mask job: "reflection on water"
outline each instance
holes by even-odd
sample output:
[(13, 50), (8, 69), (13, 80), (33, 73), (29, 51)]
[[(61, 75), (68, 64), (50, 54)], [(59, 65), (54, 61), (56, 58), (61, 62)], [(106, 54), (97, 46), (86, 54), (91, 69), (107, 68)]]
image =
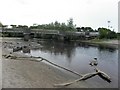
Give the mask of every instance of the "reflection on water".
[[(118, 83), (118, 50), (112, 47), (104, 46), (99, 45), (99, 46), (90, 45), (85, 43), (75, 42), (64, 42), (46, 41), (39, 41), (39, 44), (43, 47), (38, 50), (31, 50), (31, 54), (34, 56), (41, 56), (47, 59), (52, 61), (53, 62), (65, 67), (83, 74), (85, 73), (92, 72), (94, 71), (92, 67), (89, 66), (89, 62), (95, 57), (99, 58), (98, 59), (98, 67), (103, 71), (107, 73), (112, 78), (112, 82), (110, 84), (97, 77), (91, 79), (86, 82), (90, 84), (94, 87), (94, 86), (101, 87), (117, 87)], [(89, 83), (92, 81), (93, 84)], [(98, 85), (100, 86), (97, 86)]]
[(107, 47), (103, 45), (99, 45), (98, 49), (100, 50), (98, 51), (105, 51), (114, 52), (116, 49), (112, 47)]
[(41, 51), (46, 52), (48, 52), (55, 55), (66, 55), (66, 57), (70, 59), (74, 54), (75, 50), (74, 46), (75, 48), (75, 44), (67, 43), (69, 44), (58, 42), (58, 43), (47, 41), (49, 42), (44, 42), (40, 44), (44, 47), (41, 49)]

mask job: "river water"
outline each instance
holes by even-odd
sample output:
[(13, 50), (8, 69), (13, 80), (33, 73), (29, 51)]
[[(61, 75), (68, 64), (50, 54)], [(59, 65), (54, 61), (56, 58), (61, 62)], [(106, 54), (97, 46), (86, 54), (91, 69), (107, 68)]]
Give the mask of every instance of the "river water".
[(90, 60), (91, 62), (95, 56), (98, 60), (98, 65), (97, 67), (102, 71), (106, 73), (111, 77), (112, 81), (113, 82), (109, 83), (100, 78), (101, 77), (96, 76), (90, 79), (85, 81), (85, 82), (90, 85), (87, 87), (91, 87), (106, 88), (104, 87), (110, 88), (114, 88), (118, 87), (118, 49), (117, 49), (113, 47), (103, 46), (99, 45), (99, 46), (90, 45), (86, 43), (74, 42), (62, 42), (52, 41), (48, 40), (50, 41), (39, 41), (40, 46), (41, 44), (41, 49), (31, 50), (31, 55), (34, 56), (40, 56), (49, 60), (59, 65), (67, 68), (77, 72), (81, 74), (85, 74), (87, 73), (94, 72), (93, 66), (92, 68), (89, 64)]

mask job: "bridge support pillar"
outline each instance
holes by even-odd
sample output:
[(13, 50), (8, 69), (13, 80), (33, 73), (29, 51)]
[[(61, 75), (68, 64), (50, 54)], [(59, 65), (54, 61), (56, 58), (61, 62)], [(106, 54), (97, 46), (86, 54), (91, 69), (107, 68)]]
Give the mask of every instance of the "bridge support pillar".
[(24, 41), (29, 41), (30, 37), (30, 34), (24, 34)]
[(64, 36), (60, 36), (59, 40), (64, 41)]

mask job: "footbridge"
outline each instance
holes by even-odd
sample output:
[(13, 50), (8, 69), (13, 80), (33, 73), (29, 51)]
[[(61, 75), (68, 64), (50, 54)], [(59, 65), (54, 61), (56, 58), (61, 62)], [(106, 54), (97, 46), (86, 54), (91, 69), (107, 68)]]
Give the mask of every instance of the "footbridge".
[(81, 38), (79, 39), (83, 38), (81, 39), (85, 38), (83, 39), (87, 38), (96, 37), (100, 34), (97, 32), (84, 32), (70, 31), (55, 30), (51, 30), (39, 29), (30, 29), (26, 28), (28, 29), (16, 28), (14, 29), (8, 28), (4, 29), (2, 29), (2, 33), (5, 34), (9, 34), (9, 36), (17, 36), (15, 37), (19, 36), (23, 36), (27, 38), (31, 38), (29, 37), (36, 38), (34, 37), (38, 38), (36, 37), (41, 38), (49, 38), (64, 39), (71, 39), (76, 38), (78, 39)]

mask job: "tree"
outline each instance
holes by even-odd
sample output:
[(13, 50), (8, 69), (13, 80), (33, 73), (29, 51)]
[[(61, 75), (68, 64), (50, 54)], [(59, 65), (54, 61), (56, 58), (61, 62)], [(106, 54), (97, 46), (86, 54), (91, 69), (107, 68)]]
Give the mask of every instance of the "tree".
[(78, 32), (81, 32), (82, 31), (80, 27), (78, 27), (76, 28)]
[(7, 28), (9, 26), (7, 25), (2, 25), (3, 28)]
[(75, 25), (73, 23), (73, 18), (70, 18), (68, 21), (67, 27), (68, 25), (69, 30), (75, 30)]
[(91, 32), (95, 31), (90, 27), (86, 27), (86, 30)]
[(4, 26), (3, 25), (0, 21), (0, 27)]
[(60, 23), (57, 21), (55, 21), (54, 25), (56, 30), (60, 30)]
[(67, 27), (65, 23), (62, 23), (61, 26), (61, 31), (63, 31), (67, 30)]
[(75, 25), (73, 25), (73, 19), (71, 17), (68, 21), (67, 26), (65, 23), (61, 23), (57, 21), (56, 21), (53, 23), (54, 22), (47, 24), (38, 25), (34, 24), (33, 26), (30, 26), (30, 29), (39, 29), (50, 30), (54, 30), (65, 31), (69, 31), (76, 30), (75, 27)]
[(26, 25), (18, 25), (18, 28), (28, 28), (28, 26)]
[(13, 27), (11, 28), (16, 28), (17, 25), (9, 25)]
[(102, 28), (98, 28), (98, 30), (100, 35), (99, 36), (100, 39), (106, 38), (104, 39), (110, 39), (117, 38), (117, 34), (113, 31), (109, 30), (111, 29)]

